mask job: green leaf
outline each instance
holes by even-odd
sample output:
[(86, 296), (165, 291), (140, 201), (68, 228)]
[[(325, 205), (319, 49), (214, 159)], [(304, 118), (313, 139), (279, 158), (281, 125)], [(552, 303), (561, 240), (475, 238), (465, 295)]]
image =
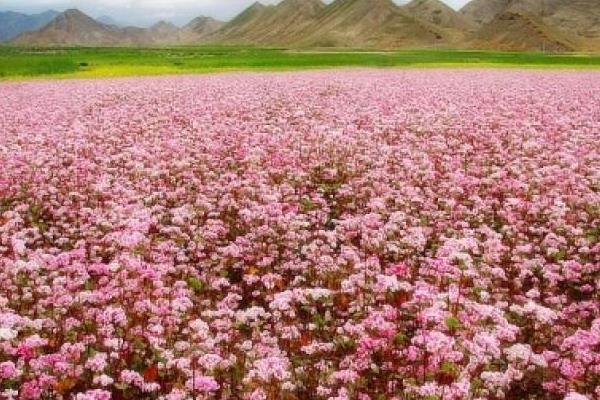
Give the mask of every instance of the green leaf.
[(402, 346), (407, 343), (408, 339), (406, 335), (403, 333), (397, 333), (394, 337), (393, 341), (396, 346)]
[(303, 212), (309, 212), (314, 210), (318, 208), (316, 204), (312, 202), (313, 201), (309, 198), (304, 198), (302, 199), (301, 200), (301, 208)]
[(187, 281), (188, 286), (197, 294), (202, 293), (204, 289), (205, 285), (204, 282), (194, 277), (190, 277)]
[(451, 375), (456, 375), (458, 371), (458, 370), (457, 366), (453, 363), (448, 361), (444, 361), (442, 364), (440, 369), (443, 373)]
[(462, 326), (461, 322), (456, 317), (452, 316), (451, 316), (447, 318), (446, 318), (445, 322), (448, 329), (452, 331), (455, 331), (461, 328)]
[(562, 261), (566, 259), (567, 253), (565, 249), (561, 249), (561, 250), (553, 255), (553, 259), (556, 261)]
[(114, 386), (117, 390), (122, 391), (127, 391), (129, 389), (129, 385), (125, 383), (119, 382), (117, 383), (115, 383)]
[(313, 318), (313, 322), (317, 327), (319, 329), (323, 329), (327, 324), (323, 316), (317, 313), (318, 314), (315, 314)]
[(95, 289), (95, 282), (92, 280), (87, 280), (84, 285), (84, 289), (88, 291), (91, 291)]

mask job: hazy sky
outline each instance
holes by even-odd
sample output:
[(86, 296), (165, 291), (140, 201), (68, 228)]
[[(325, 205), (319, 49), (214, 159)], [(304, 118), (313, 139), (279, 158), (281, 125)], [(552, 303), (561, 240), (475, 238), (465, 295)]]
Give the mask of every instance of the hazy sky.
[[(9, 10), (29, 13), (44, 11), (50, 9), (61, 11), (68, 8), (77, 8), (96, 17), (107, 15), (120, 22), (135, 24), (147, 25), (162, 19), (182, 24), (197, 16), (202, 15), (212, 16), (224, 20), (230, 19), (256, 0), (0, 0), (0, 11)], [(443, 0), (451, 6), (458, 9), (469, 0)], [(281, 0), (261, 0), (265, 4), (272, 4), (277, 3)], [(407, 2), (409, 0), (393, 0), (400, 4)]]

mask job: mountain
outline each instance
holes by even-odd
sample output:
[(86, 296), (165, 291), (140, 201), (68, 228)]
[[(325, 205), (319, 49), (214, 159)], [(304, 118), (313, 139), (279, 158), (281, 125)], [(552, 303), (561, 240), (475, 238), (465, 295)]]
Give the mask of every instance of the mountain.
[(410, 47), (427, 47), (443, 43), (444, 35), (442, 30), (433, 25), (409, 15), (390, 0), (337, 0), (327, 6), (319, 16), (303, 33), (303, 38), (298, 42), (306, 46), (329, 47), (339, 46), (344, 47), (372, 47), (387, 48)]
[[(560, 47), (583, 49), (589, 49), (600, 48), (600, 0), (473, 0), (461, 10), (461, 14), (470, 19), (481, 26), (482, 31), (476, 35), (481, 42), (490, 37), (490, 32), (511, 27), (516, 30), (512, 32), (505, 32), (506, 36), (512, 36), (514, 43), (521, 41), (523, 47), (537, 39), (541, 40), (534, 48), (546, 47), (546, 42), (561, 43)], [(534, 33), (534, 35), (518, 38), (518, 32)], [(535, 26), (534, 32), (530, 32), (524, 25)]]
[(59, 14), (57, 11), (50, 10), (43, 13), (30, 15), (10, 11), (4, 12), (0, 12), (0, 42), (10, 40), (24, 32), (34, 31), (39, 29), (47, 24)]
[(493, 20), (486, 24), (477, 32), (476, 39), (476, 47), (489, 48), (491, 47), (499, 50), (522, 51), (549, 51), (558, 52), (573, 51), (578, 48), (578, 43), (576, 39), (571, 38), (563, 33), (545, 24), (540, 20), (530, 15), (509, 11), (507, 11), (496, 16)]
[(200, 16), (191, 21), (180, 30), (179, 36), (182, 43), (197, 43), (205, 41), (207, 37), (211, 35), (223, 27), (224, 23), (223, 22), (210, 17)]
[(179, 35), (181, 30), (175, 25), (169, 22), (163, 21), (159, 21), (150, 27), (147, 31), (147, 35), (146, 41), (155, 44), (177, 44), (180, 40)]
[(600, 0), (545, 0), (543, 11), (543, 18), (546, 23), (553, 26), (562, 31), (580, 37), (585, 40), (589, 39), (597, 41), (600, 40)]
[(495, 17), (506, 11), (512, 1), (513, 0), (472, 0), (463, 7), (459, 12), (471, 21), (477, 24), (483, 24), (491, 22)]
[[(283, 0), (275, 5), (266, 5), (256, 2), (226, 24), (208, 17), (197, 17), (181, 28), (163, 20), (149, 28), (123, 27), (106, 18), (94, 19), (75, 9), (56, 15), (48, 14), (44, 16), (50, 22), (36, 30), (20, 33), (12, 39), (12, 43), (26, 45), (138, 46), (212, 43), (217, 44), (245, 44), (267, 46), (312, 47), (397, 48), (418, 48), (435, 47), (562, 51), (600, 50), (600, 0), (473, 0), (458, 13), (439, 0), (413, 0), (403, 6), (398, 6), (391, 0), (335, 0), (325, 4), (320, 0)], [(0, 13), (0, 22), (9, 20), (14, 22), (0, 24), (0, 30), (6, 37), (15, 31), (16, 22), (32, 17), (11, 13)]]
[(214, 38), (221, 42), (267, 44), (286, 44), (293, 43), (299, 39), (301, 34), (309, 25), (313, 23), (326, 6), (319, 0), (284, 0), (275, 6), (265, 6), (259, 3), (255, 3), (248, 8), (215, 34)]
[(122, 28), (112, 25), (108, 25), (97, 21), (78, 10), (74, 9), (70, 9), (60, 14), (49, 23), (38, 31), (23, 33), (16, 37), (12, 42), (16, 44), (39, 45), (140, 45), (148, 44), (148, 37), (147, 30), (141, 28), (131, 27)]
[(411, 2), (402, 7), (407, 11), (407, 13), (417, 18), (430, 23), (439, 27), (460, 30), (468, 30), (473, 28), (474, 24), (466, 17), (448, 6), (440, 0), (412, 0)]
[(95, 19), (99, 22), (108, 25), (120, 26), (124, 26), (124, 24), (120, 23), (113, 18), (109, 16), (104, 15), (97, 18)]
[(259, 2), (255, 2), (226, 24), (213, 35), (209, 37), (209, 41), (240, 42), (247, 42), (252, 35), (254, 29), (262, 27), (261, 26), (260, 20), (267, 15), (269, 11), (273, 6), (268, 7)]

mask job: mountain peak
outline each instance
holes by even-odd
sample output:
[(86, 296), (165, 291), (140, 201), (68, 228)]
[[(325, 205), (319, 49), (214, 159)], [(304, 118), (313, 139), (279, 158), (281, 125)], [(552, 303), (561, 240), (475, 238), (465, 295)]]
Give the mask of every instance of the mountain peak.
[(465, 16), (460, 14), (443, 2), (439, 0), (413, 0), (403, 7), (410, 15), (437, 26), (459, 30), (468, 30), (472, 28), (472, 24)]
[(429, 8), (433, 7), (440, 8), (444, 7), (445, 8), (450, 8), (446, 4), (439, 0), (413, 0), (406, 4), (406, 7), (422, 7)]
[(0, 40), (11, 40), (15, 43), (34, 45), (120, 45), (191, 44), (209, 43), (320, 47), (411, 48), (436, 46), (465, 47), (551, 49), (577, 49), (593, 51), (600, 47), (600, 10), (597, 6), (599, 0), (472, 0), (459, 12), (449, 7), (446, 0), (411, 0), (402, 7), (393, 0), (277, 0), (263, 3), (256, 1), (227, 23), (203, 16), (195, 18), (182, 28), (165, 21), (158, 22), (150, 28), (123, 27), (107, 17), (94, 19), (74, 7), (56, 15), (48, 11), (43, 19), (18, 13), (0, 13)]
[(559, 51), (573, 51), (576, 47), (571, 38), (545, 24), (537, 17), (509, 10), (507, 10), (495, 16), (493, 20), (486, 24), (478, 31), (477, 40), (481, 41), (482, 45), (487, 46), (492, 43), (495, 48), (513, 51), (538, 51), (542, 50)]
[(317, 6), (321, 7), (325, 7), (325, 4), (320, 0), (283, 0), (282, 2), (278, 4), (279, 7), (286, 6), (293, 6), (301, 8), (312, 7)]
[(173, 29), (177, 29), (177, 26), (170, 22), (164, 21), (165, 20), (161, 20), (159, 21), (153, 25), (152, 25), (151, 29), (156, 30)]
[(181, 29), (180, 36), (184, 43), (195, 43), (204, 41), (207, 37), (220, 29), (224, 24), (223, 22), (207, 16), (198, 16), (192, 20)]
[(290, 14), (295, 13), (302, 13), (310, 15), (315, 15), (319, 12), (325, 8), (325, 4), (320, 0), (284, 0), (275, 7), (278, 13)]
[(89, 25), (89, 26), (96, 25), (104, 25), (93, 18), (77, 9), (73, 8), (74, 9), (68, 9), (61, 13), (52, 20), (49, 25), (64, 25), (81, 24), (82, 26)]
[(78, 18), (85, 17), (91, 18), (88, 15), (82, 12), (78, 9), (74, 8), (70, 9), (68, 9), (63, 12), (62, 15), (69, 17), (74, 17)]
[(34, 31), (39, 29), (46, 25), (56, 17), (60, 13), (53, 10), (48, 10), (38, 14), (29, 15), (12, 11), (0, 12), (0, 42), (7, 40), (10, 40), (22, 33), (27, 32)]
[(261, 10), (265, 8), (267, 8), (267, 6), (258, 1), (256, 1), (248, 7), (247, 10)]

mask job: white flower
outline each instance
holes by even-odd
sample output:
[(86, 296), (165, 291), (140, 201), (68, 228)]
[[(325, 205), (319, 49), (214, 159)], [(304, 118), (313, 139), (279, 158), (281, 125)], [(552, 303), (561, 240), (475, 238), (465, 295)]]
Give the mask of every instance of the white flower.
[(104, 375), (96, 376), (94, 379), (94, 383), (100, 386), (105, 387), (112, 385), (114, 382), (114, 380), (110, 377), (108, 375), (102, 374)]
[(588, 400), (590, 399), (586, 396), (575, 392), (570, 392), (565, 398), (564, 400)]
[(17, 398), (19, 393), (17, 390), (8, 389), (0, 393), (0, 397), (7, 400), (12, 400)]
[(16, 338), (18, 334), (18, 332), (13, 329), (2, 327), (4, 328), (0, 328), (0, 340), (8, 341)]

